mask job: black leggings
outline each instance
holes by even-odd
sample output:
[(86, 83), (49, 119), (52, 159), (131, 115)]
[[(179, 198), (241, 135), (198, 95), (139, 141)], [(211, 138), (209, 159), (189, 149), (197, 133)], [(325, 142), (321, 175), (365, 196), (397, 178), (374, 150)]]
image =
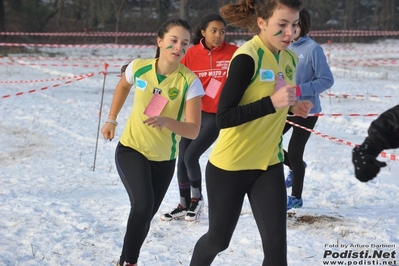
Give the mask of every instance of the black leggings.
[[(286, 217), (286, 209), (287, 197), (284, 179), (283, 163), (280, 163), (269, 167), (266, 171), (258, 170), (226, 171), (216, 167), (208, 162), (206, 169), (206, 184), (208, 197), (209, 215), (209, 231), (199, 239), (195, 246), (190, 266), (206, 266), (211, 264), (217, 254), (228, 247), (240, 215), (245, 195), (249, 196), (248, 197), (255, 220), (261, 236), (264, 255), (263, 266), (287, 266)], [(252, 265), (249, 261), (248, 265)]]
[(130, 201), (131, 207), (126, 230), (123, 247), (120, 259), (121, 264), (125, 261), (132, 263), (136, 263), (139, 256), (140, 249), (148, 233), (150, 226), (150, 222), (157, 211), (164, 197), (174, 173), (175, 165), (175, 160), (158, 162), (150, 161), (139, 152), (131, 148), (123, 146), (120, 142), (116, 149), (115, 157), (117, 170), (128, 194)]
[[(292, 170), (293, 174), (292, 187), (292, 191), (291, 195), (296, 197), (297, 199), (301, 199), (302, 195), (304, 180), (305, 172), (305, 168), (303, 164), (303, 156), (306, 144), (310, 136), (311, 132), (292, 125), (286, 123), (282, 133), (285, 134), (292, 126), (293, 130), (288, 146), (288, 151), (284, 151), (284, 164), (288, 166)], [(298, 117), (289, 117), (286, 119), (295, 123), (310, 129), (313, 129), (318, 119), (317, 115), (306, 118)]]
[(186, 200), (186, 206), (189, 206), (191, 201), (191, 194), (190, 187), (199, 188), (201, 193), (202, 179), (201, 168), (199, 162), (200, 156), (211, 146), (218, 136), (219, 130), (216, 124), (215, 114), (202, 112), (201, 127), (198, 137), (194, 140), (183, 138), (182, 137), (179, 146), (179, 154), (177, 164), (177, 173), (180, 196)]

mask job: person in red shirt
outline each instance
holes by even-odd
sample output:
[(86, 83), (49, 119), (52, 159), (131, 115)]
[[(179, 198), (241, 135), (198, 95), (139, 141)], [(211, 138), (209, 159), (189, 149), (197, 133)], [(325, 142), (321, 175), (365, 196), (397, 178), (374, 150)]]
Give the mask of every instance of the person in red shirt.
[(203, 199), (201, 190), (202, 184), (202, 175), (199, 160), (200, 156), (211, 146), (218, 136), (219, 130), (216, 124), (215, 116), (222, 87), (226, 79), (228, 67), (231, 58), (238, 47), (225, 42), (226, 28), (226, 23), (222, 17), (218, 14), (211, 13), (204, 16), (198, 25), (193, 38), (193, 46), (190, 47), (181, 62), (198, 76), (205, 90), (205, 94), (201, 99), (202, 109), (201, 129), (198, 137), (194, 140), (182, 138), (179, 145), (179, 152), (177, 166), (177, 171), (178, 183), (180, 194), (180, 202), (177, 208), (168, 213), (161, 215), (161, 220), (168, 221), (175, 219), (183, 218), (187, 221), (192, 221), (197, 219), (203, 205)]

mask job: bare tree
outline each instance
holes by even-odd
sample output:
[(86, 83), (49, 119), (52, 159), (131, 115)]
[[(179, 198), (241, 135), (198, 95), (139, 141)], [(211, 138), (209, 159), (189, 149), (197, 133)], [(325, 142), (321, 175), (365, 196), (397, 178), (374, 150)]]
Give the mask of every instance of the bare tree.
[(0, 0), (0, 31), (3, 32), (5, 31), (5, 12), (3, 0)]
[[(115, 16), (116, 23), (115, 26), (115, 33), (118, 34), (119, 30), (119, 24), (120, 16), (123, 6), (125, 2), (125, 0), (121, 0), (121, 1), (118, 8), (117, 5), (117, 0), (112, 0), (113, 8), (114, 6)], [(115, 44), (118, 44), (118, 37), (116, 34), (115, 39)]]
[(59, 14), (62, 8), (63, 2), (65, 0), (54, 0), (50, 2), (50, 6), (48, 6), (45, 10), (47, 11), (40, 21), (40, 31), (44, 29), (47, 24), (48, 24), (50, 20), (58, 14)]
[(187, 8), (188, 0), (180, 0), (179, 17), (182, 19), (187, 20), (187, 16), (188, 12)]
[(384, 1), (380, 1), (383, 6), (383, 12), (381, 17), (385, 19), (384, 20), (381, 26), (383, 30), (391, 30), (395, 29), (394, 25), (395, 19), (395, 10), (397, 10), (397, 8), (395, 6), (395, 2), (392, 0), (388, 0)]
[(379, 19), (380, 17), (379, 12), (380, 14), (380, 9), (378, 5), (374, 8), (374, 9), (370, 25), (370, 29), (373, 30), (377, 29), (378, 27)]
[(59, 11), (57, 15), (56, 22), (59, 27), (60, 25), (60, 21), (62, 17), (62, 8), (64, 4), (64, 0), (56, 0), (54, 4), (57, 8)]
[[(351, 29), (353, 17), (355, 7), (354, 6), (355, 4), (353, 0), (346, 0), (345, 4), (346, 10), (343, 20), (343, 30), (347, 30)], [(344, 36), (340, 38), (342, 42), (345, 42), (345, 38)]]
[[(192, 26), (196, 25), (205, 14), (212, 12), (218, 12), (221, 6), (238, 0), (204, 0), (200, 1), (188, 0), (0, 0), (0, 31), (72, 31), (81, 31), (85, 28), (92, 30), (114, 31), (118, 33), (125, 30), (132, 31), (154, 31), (167, 19), (172, 16), (177, 16), (188, 21)], [(399, 30), (399, 0), (386, 0), (382, 1), (368, 0), (343, 0), (335, 1), (307, 0), (305, 5), (312, 15), (312, 30), (324, 30), (333, 27), (337, 30), (357, 30), (361, 29), (368, 30)], [(119, 43), (128, 41), (148, 43), (151, 38), (122, 38), (115, 35), (114, 42)], [(82, 42), (109, 42), (109, 37), (98, 38), (87, 36)], [(344, 42), (362, 39), (358, 37), (334, 37), (336, 41)], [(19, 39), (22, 37), (0, 36), (1, 40)], [(325, 41), (327, 37), (317, 37), (317, 41)], [(25, 36), (21, 38), (36, 40), (40, 39)], [(59, 42), (65, 41), (65, 37), (60, 37)], [(67, 40), (73, 42), (75, 38)], [(364, 37), (363, 39), (370, 39), (370, 37)]]
[[(88, 18), (87, 25), (91, 29), (97, 26), (96, 20), (97, 16), (97, 9), (99, 0), (97, 3), (94, 3), (94, 1), (89, 1), (88, 5), (88, 13), (87, 20)], [(119, 24), (117, 23), (116, 23), (117, 25)]]
[(164, 21), (168, 19), (170, 7), (170, 0), (157, 0), (157, 5), (159, 17), (159, 25), (163, 23)]

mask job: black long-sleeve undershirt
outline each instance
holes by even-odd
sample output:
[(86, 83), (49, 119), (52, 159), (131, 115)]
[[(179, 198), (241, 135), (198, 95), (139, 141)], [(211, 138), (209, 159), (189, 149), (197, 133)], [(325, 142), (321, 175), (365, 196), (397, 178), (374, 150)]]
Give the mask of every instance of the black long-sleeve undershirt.
[(266, 96), (259, 100), (251, 103), (250, 104), (240, 105), (239, 104), (247, 88), (250, 84), (255, 72), (255, 64), (254, 60), (251, 56), (244, 54), (240, 54), (233, 58), (230, 64), (228, 76), (220, 96), (216, 118), (217, 124), (219, 128), (227, 128), (237, 126), (259, 118), (269, 114), (272, 114), (276, 112), (271, 100), (270, 96)]

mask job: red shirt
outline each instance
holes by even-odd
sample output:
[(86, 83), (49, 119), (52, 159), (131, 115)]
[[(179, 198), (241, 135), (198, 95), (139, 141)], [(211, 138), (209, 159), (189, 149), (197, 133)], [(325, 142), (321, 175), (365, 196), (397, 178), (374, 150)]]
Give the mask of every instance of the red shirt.
[(202, 39), (200, 43), (190, 47), (181, 62), (198, 76), (204, 88), (206, 94), (202, 98), (202, 111), (209, 113), (216, 113), (221, 91), (226, 80), (228, 67), (232, 56), (238, 47), (224, 42), (219, 46), (211, 50), (205, 47)]

